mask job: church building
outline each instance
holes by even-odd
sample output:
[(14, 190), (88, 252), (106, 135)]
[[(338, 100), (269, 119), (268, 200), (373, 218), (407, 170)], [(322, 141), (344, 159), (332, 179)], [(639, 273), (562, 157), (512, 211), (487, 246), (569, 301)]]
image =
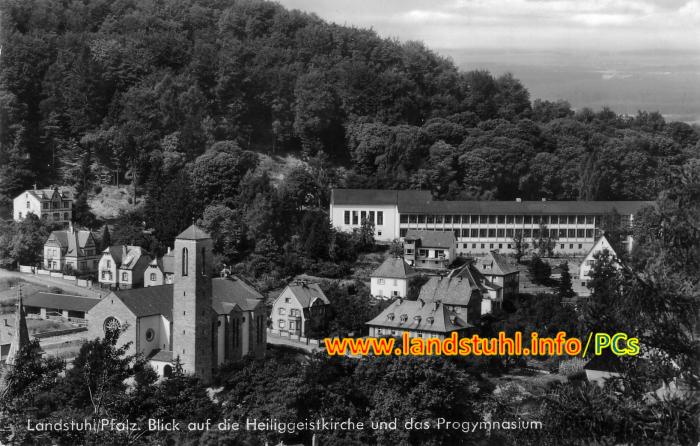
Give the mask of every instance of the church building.
[(267, 316), (262, 295), (241, 279), (226, 272), (212, 278), (212, 241), (210, 235), (194, 224), (176, 237), (173, 252), (173, 264), (174, 274), (172, 284), (113, 291), (93, 307), (88, 317), (88, 335), (92, 338), (104, 336), (105, 331), (111, 328), (125, 327), (119, 343), (131, 342), (130, 353), (138, 352), (146, 356), (159, 375), (166, 376), (172, 372), (175, 361), (179, 360), (185, 373), (195, 374), (206, 383), (210, 382), (214, 368), (227, 362), (239, 359), (248, 354), (260, 357), (265, 355)]

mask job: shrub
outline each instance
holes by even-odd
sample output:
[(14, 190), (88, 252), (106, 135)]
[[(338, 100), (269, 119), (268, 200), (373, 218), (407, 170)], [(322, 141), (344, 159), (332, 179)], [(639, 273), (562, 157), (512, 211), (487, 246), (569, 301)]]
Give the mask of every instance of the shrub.
[(584, 359), (576, 357), (570, 359), (564, 360), (560, 362), (558, 370), (561, 375), (571, 378), (584, 373), (584, 369), (583, 368), (586, 363)]

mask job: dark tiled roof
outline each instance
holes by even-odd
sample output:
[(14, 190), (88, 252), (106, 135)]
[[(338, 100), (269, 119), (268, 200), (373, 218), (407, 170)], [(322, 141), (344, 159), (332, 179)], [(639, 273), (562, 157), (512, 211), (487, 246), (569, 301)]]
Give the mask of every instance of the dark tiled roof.
[(419, 297), (425, 301), (440, 301), (449, 305), (467, 306), (471, 300), (472, 296), (480, 298), (482, 289), (473, 277), (468, 271), (462, 271), (460, 275), (445, 277), (432, 276), (420, 289)]
[(303, 308), (308, 308), (317, 299), (321, 299), (324, 304), (330, 304), (330, 303), (318, 284), (314, 283), (296, 284), (294, 283), (287, 286), (292, 292)]
[(623, 215), (634, 214), (642, 208), (654, 203), (647, 201), (524, 201), (520, 202), (514, 201), (443, 201), (419, 202), (402, 202), (398, 209), (400, 213), (451, 214), (484, 215), (559, 215), (563, 214), (580, 215), (600, 215), (609, 213), (614, 210)]
[(212, 237), (201, 228), (195, 224), (193, 224), (184, 231), (177, 236), (176, 239), (191, 240), (196, 240), (209, 239)]
[(24, 303), (25, 307), (49, 308), (71, 311), (78, 311), (87, 312), (100, 302), (100, 299), (72, 295), (51, 293), (43, 292), (39, 291), (24, 298)]
[(164, 285), (141, 288), (137, 288), (126, 290), (113, 291), (113, 294), (119, 298), (132, 312), (137, 317), (142, 317), (160, 314), (172, 321), (173, 293), (173, 285)]
[(158, 349), (154, 349), (149, 356), (148, 359), (152, 361), (165, 362), (173, 362), (173, 352), (171, 351)]
[[(517, 268), (509, 263), (505, 255), (495, 252), (491, 252), (476, 261), (479, 271), (490, 273), (488, 274), (501, 275), (506, 275), (519, 272)], [(483, 269), (485, 265), (488, 269)]]
[(623, 371), (622, 363), (618, 357), (612, 353), (606, 350), (604, 350), (601, 355), (594, 355), (591, 359), (584, 367), (585, 370), (592, 370), (619, 373)]
[(418, 203), (428, 203), (431, 199), (431, 195), (429, 191), (404, 190), (384, 190), (362, 189), (332, 189), (331, 194), (331, 202), (336, 205), (400, 205), (413, 202)]
[(119, 269), (130, 270), (134, 268), (139, 261), (141, 257), (148, 255), (140, 246), (115, 245), (107, 248), (103, 251), (103, 254), (110, 254)]
[(405, 262), (403, 258), (390, 257), (383, 262), (375, 271), (373, 271), (370, 277), (389, 278), (404, 279), (416, 274), (413, 268)]
[[(401, 299), (395, 301), (381, 313), (365, 325), (390, 328), (401, 330), (420, 330), (439, 333), (448, 333), (453, 331), (471, 327), (471, 325), (455, 313), (447, 309), (444, 304), (437, 302), (426, 302), (422, 300), (412, 301)], [(402, 315), (405, 315), (406, 319), (402, 323)]]
[(58, 231), (53, 231), (48, 238), (47, 243), (54, 241), (64, 250), (65, 254), (71, 256), (84, 255), (83, 250), (87, 244), (88, 241), (93, 237), (91, 232), (86, 230), (60, 230)]
[(403, 240), (415, 239), (419, 239), (421, 247), (451, 248), (454, 247), (455, 241), (454, 233), (451, 231), (433, 231), (409, 229), (406, 234)]
[[(56, 189), (54, 188), (48, 188), (44, 189), (31, 189), (24, 191), (31, 194), (40, 200), (49, 200), (53, 198), (54, 193)], [(70, 199), (70, 191), (58, 189), (59, 196), (63, 199)]]
[(238, 277), (233, 276), (228, 278), (218, 278), (212, 280), (212, 292), (213, 296), (212, 305), (215, 311), (219, 314), (227, 314), (237, 305), (242, 311), (252, 311), (259, 305), (264, 304), (263, 297), (258, 291)]

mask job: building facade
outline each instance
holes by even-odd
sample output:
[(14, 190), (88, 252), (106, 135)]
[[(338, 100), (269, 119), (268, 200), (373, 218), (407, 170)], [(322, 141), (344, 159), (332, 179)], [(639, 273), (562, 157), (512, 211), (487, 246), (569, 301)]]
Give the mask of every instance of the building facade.
[(28, 214), (33, 214), (38, 217), (53, 223), (66, 224), (72, 221), (73, 213), (73, 202), (70, 192), (66, 190), (61, 190), (57, 187), (45, 189), (37, 189), (35, 185), (34, 189), (24, 191), (13, 200), (13, 217), (15, 221), (20, 221), (27, 217)]
[(591, 248), (582, 261), (579, 268), (579, 278), (582, 287), (586, 287), (588, 282), (590, 279), (590, 273), (595, 263), (595, 256), (605, 251), (607, 252), (615, 258), (617, 258), (617, 254), (610, 243), (605, 236), (601, 236)]
[(172, 251), (169, 247), (166, 254), (159, 258), (154, 259), (149, 263), (144, 276), (144, 287), (163, 285), (166, 284), (172, 284), (174, 280), (174, 269), (173, 265), (174, 263)]
[[(600, 235), (605, 220), (617, 212), (623, 224), (633, 225), (634, 214), (643, 207), (654, 203), (642, 201), (434, 201), (427, 191), (405, 191), (334, 189), (331, 194), (330, 215), (333, 226), (346, 232), (360, 226), (363, 209), (366, 216), (370, 210), (383, 210), (381, 233), (375, 228), (375, 236), (378, 240), (387, 242), (405, 237), (409, 230), (451, 231), (456, 238), (458, 255), (482, 255), (496, 249), (503, 253), (513, 253), (515, 249), (513, 239), (519, 233), (528, 243), (543, 236), (556, 239), (555, 252), (570, 255), (585, 255)], [(631, 238), (626, 242), (631, 249)], [(352, 218), (356, 213), (359, 219)]]
[(410, 265), (416, 268), (435, 269), (446, 269), (455, 259), (455, 238), (452, 232), (419, 230), (412, 229), (407, 231), (403, 238), (404, 242), (404, 258)]
[(98, 252), (98, 248), (94, 234), (90, 231), (86, 230), (76, 230), (70, 225), (68, 230), (53, 231), (45, 243), (44, 247), (43, 268), (52, 271), (64, 271), (64, 269), (69, 269), (78, 274), (92, 273), (97, 271), (100, 256)]
[(192, 225), (175, 239), (173, 284), (113, 291), (92, 308), (88, 315), (88, 337), (103, 337), (108, 329), (126, 327), (121, 339), (125, 342), (131, 342), (130, 353), (142, 353), (162, 377), (172, 372), (175, 361), (179, 361), (185, 373), (195, 374), (206, 383), (210, 382), (214, 367), (250, 354), (260, 357), (265, 355), (267, 320), (263, 297), (249, 285), (234, 276), (212, 277), (212, 245), (210, 236), (197, 226)]
[(144, 283), (144, 274), (151, 261), (151, 257), (139, 246), (117, 245), (106, 248), (102, 253), (98, 266), (98, 279), (100, 283), (111, 288), (126, 289), (142, 286)]
[(399, 298), (406, 298), (408, 291), (409, 281), (416, 273), (411, 266), (407, 264), (403, 258), (399, 257), (389, 257), (370, 275), (370, 292), (373, 297), (382, 299)]
[(519, 292), (519, 270), (514, 266), (509, 263), (505, 255), (501, 254), (496, 251), (492, 251), (482, 257), (475, 259), (475, 268), (491, 283), (502, 287), (503, 291), (503, 298), (515, 297)]
[(273, 303), (271, 317), (273, 330), (282, 334), (305, 337), (309, 336), (311, 325), (315, 323), (320, 324), (327, 314), (330, 303), (318, 284), (300, 280), (289, 284), (276, 299)]

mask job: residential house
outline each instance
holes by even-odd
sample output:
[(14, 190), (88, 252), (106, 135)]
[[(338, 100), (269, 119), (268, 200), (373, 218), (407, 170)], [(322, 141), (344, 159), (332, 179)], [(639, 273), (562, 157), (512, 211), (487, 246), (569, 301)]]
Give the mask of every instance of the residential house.
[(411, 277), (417, 275), (412, 267), (406, 263), (404, 259), (400, 257), (389, 257), (378, 268), (371, 273), (370, 278), (371, 283), (370, 288), (372, 296), (385, 299), (400, 297), (406, 298), (408, 290), (408, 283)]
[(128, 289), (144, 285), (144, 275), (151, 261), (151, 257), (140, 246), (120, 245), (115, 245), (107, 248), (102, 252), (102, 256), (99, 262), (98, 271), (98, 279), (101, 284), (110, 288)]
[(45, 189), (37, 189), (35, 184), (33, 189), (26, 190), (13, 199), (13, 217), (15, 221), (20, 221), (26, 218), (28, 214), (33, 214), (42, 219), (55, 223), (67, 224), (72, 221), (73, 211), (73, 202), (69, 190), (62, 190), (57, 187)]
[(454, 311), (464, 319), (473, 324), (477, 324), (482, 315), (493, 311), (494, 306), (499, 306), (502, 299), (502, 289), (498, 286), (490, 283), (467, 263), (462, 267), (453, 271), (447, 276), (433, 276), (421, 287), (419, 298), (427, 302), (441, 302), (450, 310)]
[(409, 230), (404, 238), (404, 257), (409, 264), (415, 268), (436, 269), (445, 269), (455, 260), (455, 237), (453, 232), (449, 231), (437, 231)]
[(309, 335), (312, 324), (320, 324), (326, 316), (330, 303), (318, 284), (301, 280), (297, 280), (287, 286), (275, 300), (273, 304), (271, 317), (274, 331), (279, 333), (305, 337)]
[(43, 265), (44, 269), (54, 271), (61, 271), (68, 270), (80, 274), (96, 272), (98, 268), (99, 254), (95, 236), (91, 231), (85, 230), (76, 230), (71, 224), (67, 230), (63, 230), (53, 231), (45, 243)]
[(172, 284), (112, 291), (90, 310), (88, 317), (88, 337), (93, 338), (102, 337), (110, 329), (126, 327), (119, 341), (130, 342), (128, 353), (142, 353), (160, 376), (167, 376), (172, 373), (175, 361), (179, 361), (185, 373), (197, 375), (204, 383), (210, 383), (214, 368), (224, 363), (241, 359), (244, 355), (265, 356), (267, 318), (263, 296), (247, 283), (234, 276), (212, 277), (212, 241), (210, 236), (196, 225), (192, 225), (176, 237), (174, 248), (174, 279)]
[(390, 336), (401, 336), (406, 332), (410, 337), (433, 338), (443, 339), (450, 336), (455, 332), (460, 336), (466, 335), (472, 327), (464, 316), (452, 310), (445, 304), (439, 301), (430, 302), (419, 298), (416, 302), (403, 299), (398, 299), (373, 319), (365, 323), (369, 328), (369, 336), (375, 337)]
[(503, 298), (509, 298), (517, 296), (519, 292), (519, 270), (514, 266), (509, 263), (506, 256), (495, 251), (491, 251), (483, 257), (476, 259), (475, 266), (479, 272), (491, 283), (502, 287), (503, 291)]
[(590, 273), (595, 263), (595, 256), (605, 251), (617, 259), (617, 254), (610, 243), (603, 234), (595, 243), (585, 256), (579, 267), (579, 277), (582, 287), (586, 287), (587, 283), (590, 279)]
[(168, 250), (162, 257), (154, 259), (150, 262), (145, 273), (144, 282), (145, 287), (168, 284), (172, 284), (174, 279), (174, 273), (173, 264), (174, 266), (173, 254), (169, 247)]

